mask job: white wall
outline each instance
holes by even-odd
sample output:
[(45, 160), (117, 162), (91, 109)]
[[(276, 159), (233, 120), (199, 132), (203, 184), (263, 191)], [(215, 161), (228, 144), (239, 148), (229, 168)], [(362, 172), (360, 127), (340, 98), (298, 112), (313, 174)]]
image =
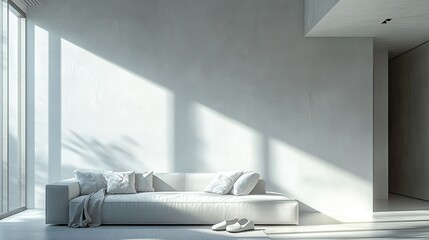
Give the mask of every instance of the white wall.
[(429, 200), (429, 174), (428, 176), (429, 166), (428, 138), (429, 132), (429, 109), (428, 105), (429, 99), (429, 86), (428, 82), (429, 74), (429, 44), (426, 43), (400, 56), (389, 61), (389, 191), (400, 194), (420, 199)]
[(388, 199), (388, 51), (385, 49), (376, 49), (374, 52), (374, 199)]
[(353, 220), (372, 214), (373, 133), (372, 124), (373, 96), (372, 73), (373, 47), (371, 38), (328, 38), (304, 39), (304, 2), (299, 0), (282, 1), (278, 0), (221, 0), (199, 1), (166, 0), (152, 1), (130, 0), (125, 1), (103, 0), (86, 1), (46, 0), (41, 8), (29, 8), (28, 18), (29, 84), (29, 112), (35, 112), (34, 124), (29, 120), (29, 183), (37, 182), (34, 189), (29, 188), (29, 206), (43, 207), (43, 187), (45, 183), (71, 177), (74, 168), (124, 169), (189, 172), (209, 172), (237, 169), (252, 169), (260, 172), (267, 181), (269, 189), (285, 193), (318, 210), (340, 219)]

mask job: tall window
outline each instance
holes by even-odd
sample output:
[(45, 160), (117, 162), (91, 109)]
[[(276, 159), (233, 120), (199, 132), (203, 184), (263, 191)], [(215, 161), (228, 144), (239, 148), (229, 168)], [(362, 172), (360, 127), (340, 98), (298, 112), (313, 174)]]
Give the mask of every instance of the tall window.
[(2, 7), (2, 55), (1, 100), (1, 145), (0, 150), (1, 154), (0, 179), (1, 194), (0, 203), (0, 218), (4, 217), (24, 209), (25, 207), (25, 112), (25, 15), (12, 3), (1, 1)]

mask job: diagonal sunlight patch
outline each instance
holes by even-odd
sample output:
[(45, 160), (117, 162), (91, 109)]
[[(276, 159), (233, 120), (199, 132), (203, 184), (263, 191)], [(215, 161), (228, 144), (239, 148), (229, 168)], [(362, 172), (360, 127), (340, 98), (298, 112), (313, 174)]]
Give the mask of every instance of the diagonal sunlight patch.
[(62, 137), (62, 178), (71, 177), (73, 169), (77, 168), (145, 171), (149, 170), (162, 171), (172, 171), (174, 166), (173, 161), (173, 93), (167, 89), (95, 55), (88, 51), (64, 39), (61, 39), (61, 54)]
[(326, 161), (292, 146), (277, 139), (272, 138), (269, 140), (270, 168), (270, 179), (276, 186), (280, 186), (283, 191), (288, 193), (287, 195), (295, 198), (323, 213), (338, 220), (352, 222), (370, 220), (372, 216), (373, 199), (372, 196), (372, 183), (333, 165)]
[(409, 211), (398, 211), (378, 212), (374, 212), (373, 217), (373, 222), (397, 222), (404, 221), (402, 222), (411, 221), (429, 221), (429, 210), (413, 210)]
[(26, 210), (22, 212), (8, 217), (0, 220), (0, 224), (3, 223), (24, 223), (27, 222), (35, 224), (33, 223), (40, 221), (43, 225), (45, 218), (45, 212), (42, 210), (36, 210), (32, 209), (34, 210)]
[(194, 103), (193, 107), (195, 134), (197, 145), (195, 149), (197, 156), (198, 164), (203, 165), (204, 169), (197, 169), (200, 170), (209, 171), (242, 170), (257, 170), (263, 168), (261, 145), (261, 138), (259, 133), (252, 129), (216, 111), (198, 103)]

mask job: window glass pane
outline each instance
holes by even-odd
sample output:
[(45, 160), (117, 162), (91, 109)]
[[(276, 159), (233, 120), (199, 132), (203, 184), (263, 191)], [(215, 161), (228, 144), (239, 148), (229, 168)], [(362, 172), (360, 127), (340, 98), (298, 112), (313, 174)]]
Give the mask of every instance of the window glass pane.
[(1, 68), (0, 77), (0, 219), (6, 216), (15, 210), (22, 209), (25, 205), (25, 111), (26, 107), (25, 102), (25, 18), (4, 0), (0, 0), (0, 31), (2, 35), (0, 39), (0, 64)]
[(20, 124), (19, 113), (19, 79), (19, 48), (20, 42), (19, 35), (19, 18), (11, 11), (9, 11), (9, 52), (9, 96), (9, 122), (8, 120), (9, 128), (8, 150), (9, 162), (9, 211), (19, 208), (21, 204), (21, 166), (19, 146), (19, 128)]
[(0, 16), (1, 14), (0, 20), (1, 22), (0, 27), (1, 27), (0, 31), (2, 35), (0, 38), (0, 62), (1, 70), (0, 74), (1, 78), (1, 113), (0, 111), (1, 119), (1, 133), (0, 137), (1, 141), (0, 169), (0, 212), (5, 214), (8, 210), (7, 205), (7, 116), (6, 112), (7, 108), (7, 94), (8, 90), (7, 83), (7, 22), (7, 17), (8, 5), (4, 1), (0, 1)]

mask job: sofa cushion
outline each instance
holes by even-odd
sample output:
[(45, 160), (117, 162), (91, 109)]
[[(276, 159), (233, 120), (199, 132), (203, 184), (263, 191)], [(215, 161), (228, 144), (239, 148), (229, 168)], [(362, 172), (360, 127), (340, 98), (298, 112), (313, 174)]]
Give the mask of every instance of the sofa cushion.
[(175, 191), (185, 191), (185, 174), (183, 173), (156, 173), (153, 177), (153, 186), (156, 192)]
[(198, 192), (203, 192), (210, 182), (216, 177), (217, 173), (186, 173), (185, 176), (185, 191)]
[(244, 172), (237, 180), (234, 184), (231, 193), (238, 196), (248, 195), (254, 188), (258, 182), (260, 177), (261, 176), (257, 173), (252, 171), (247, 171), (249, 172)]
[(244, 173), (240, 171), (236, 172), (231, 171), (229, 172), (219, 172), (217, 175), (207, 187), (206, 186), (205, 192), (220, 194), (228, 194), (231, 190), (232, 189), (235, 182), (235, 181)]
[[(106, 196), (102, 208), (102, 224), (213, 224), (228, 218), (244, 218), (252, 219), (255, 223), (276, 224), (296, 224), (298, 219), (298, 203), (294, 200), (290, 200), (282, 195), (274, 193), (269, 193), (265, 195), (250, 195), (244, 196), (222, 195), (200, 192), (145, 192), (143, 193), (110, 195)], [(69, 210), (72, 211), (83, 197), (82, 195), (70, 201)]]
[(97, 191), (103, 188), (107, 188), (107, 182), (104, 176), (101, 171), (87, 170), (75, 170), (74, 173), (76, 179), (78, 180), (81, 194), (89, 194)]
[[(201, 192), (204, 191), (208, 184), (215, 178), (217, 174), (215, 173), (185, 173), (185, 191), (197, 192)], [(265, 182), (263, 179), (259, 179), (256, 185), (250, 193), (250, 195), (261, 194), (265, 194), (266, 192)]]
[(266, 188), (265, 181), (263, 179), (259, 179), (257, 184), (256, 185), (250, 193), (249, 195), (253, 195), (266, 194)]
[(107, 180), (107, 193), (110, 194), (129, 194), (136, 193), (135, 184), (135, 172), (133, 171), (123, 172), (119, 172), (105, 171), (104, 174)]

